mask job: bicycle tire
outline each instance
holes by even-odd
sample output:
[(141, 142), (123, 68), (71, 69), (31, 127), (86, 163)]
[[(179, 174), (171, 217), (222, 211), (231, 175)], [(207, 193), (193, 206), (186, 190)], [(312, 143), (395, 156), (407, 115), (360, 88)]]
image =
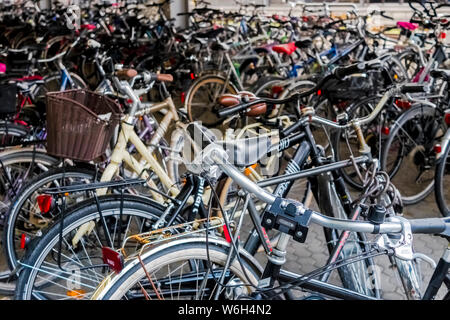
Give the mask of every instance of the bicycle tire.
[[(444, 176), (449, 169), (450, 165), (450, 142), (444, 150), (440, 159), (437, 164), (435, 172), (435, 195), (437, 204), (439, 209), (441, 213), (444, 217), (450, 217), (450, 205), (449, 201), (444, 199), (449, 198), (448, 193), (449, 195), (448, 187), (450, 186), (444, 184)], [(447, 176), (449, 173), (447, 172)]]
[[(19, 149), (15, 150), (11, 150), (5, 151), (0, 154), (0, 160), (4, 167), (16, 164), (29, 164), (34, 162), (36, 166), (34, 167), (41, 170), (44, 168), (48, 168), (53, 166), (60, 162), (58, 160), (49, 156), (42, 150), (38, 150), (34, 151), (30, 149)], [(4, 282), (0, 281), (0, 293), (7, 294), (11, 294), (14, 290), (14, 286)], [(0, 279), (3, 279), (9, 276), (10, 270), (6, 271), (0, 271)], [(13, 188), (9, 188), (10, 191), (15, 189)], [(10, 195), (13, 196), (14, 192)]]
[[(21, 255), (18, 254), (17, 249), (17, 243), (16, 235), (21, 234), (17, 228), (17, 226), (23, 206), (25, 205), (27, 201), (33, 201), (32, 208), (36, 207), (33, 200), (29, 200), (35, 193), (38, 190), (49, 183), (53, 183), (55, 180), (59, 182), (63, 177), (69, 179), (79, 178), (88, 179), (92, 182), (95, 176), (95, 172), (92, 170), (73, 167), (61, 168), (52, 169), (35, 177), (20, 189), (18, 196), (13, 199), (12, 204), (6, 214), (6, 221), (3, 232), (3, 243), (4, 253), (8, 263), (10, 270), (14, 270)], [(33, 232), (29, 229), (26, 233), (30, 240), (32, 239)], [(40, 229), (34, 231), (39, 232)]]
[[(149, 274), (154, 270), (162, 269), (164, 265), (185, 260), (189, 261), (192, 265), (192, 261), (207, 261), (206, 238), (196, 238), (175, 240), (167, 244), (145, 253), (141, 258)], [(129, 262), (121, 273), (113, 276), (105, 287), (101, 287), (94, 295), (97, 300), (115, 300), (121, 298), (134, 284), (133, 282), (146, 277), (140, 262), (136, 259)], [(250, 280), (253, 285), (257, 284), (262, 271), (257, 261), (247, 253), (241, 249), (240, 254), (242, 265), (239, 263), (238, 259), (234, 259), (230, 266), (233, 274), (241, 278), (244, 285), (250, 294), (250, 286), (245, 286)], [(216, 265), (223, 266), (226, 262), (230, 244), (221, 239), (208, 238), (209, 259)], [(215, 280), (211, 279), (212, 284)], [(165, 297), (166, 299), (171, 297)]]
[[(19, 277), (15, 293), (15, 298), (19, 300), (39, 299), (44, 300), (48, 299), (50, 295), (59, 296), (59, 292), (53, 293), (46, 292), (47, 296), (34, 289), (34, 285), (40, 271), (43, 271), (40, 276), (50, 273), (50, 281), (46, 282), (43, 280), (37, 284), (41, 286), (35, 289), (48, 287), (53, 282), (54, 278), (59, 279), (66, 280), (70, 279), (71, 273), (67, 273), (69, 277), (65, 278), (57, 274), (65, 271), (58, 269), (55, 274), (50, 272), (48, 267), (44, 266), (44, 260), (48, 258), (51, 261), (51, 252), (58, 246), (61, 226), (63, 226), (63, 237), (71, 235), (76, 230), (87, 223), (96, 221), (100, 217), (96, 202), (91, 200), (87, 200), (72, 207), (63, 220), (60, 220), (45, 231), (40, 239), (36, 238), (27, 252), (27, 256), (23, 260), (22, 265), (28, 266), (20, 271)], [(99, 197), (99, 205), (103, 215), (106, 218), (117, 218), (121, 203), (123, 206), (123, 217), (131, 217), (155, 220), (163, 214), (165, 208), (161, 205), (149, 199), (138, 196), (124, 195), (123, 198), (119, 195), (108, 195)], [(86, 293), (84, 297), (88, 296), (87, 289), (97, 286), (103, 279), (92, 279), (83, 275), (83, 279), (89, 279), (86, 284), (79, 284)], [(75, 264), (81, 273), (85, 266), (81, 262), (89, 259), (90, 266), (95, 265), (90, 257), (82, 258), (75, 257), (81, 265)], [(102, 259), (101, 246), (96, 246), (95, 248), (89, 247), (98, 256), (93, 256), (92, 258)], [(66, 262), (63, 269), (69, 269)], [(59, 282), (55, 287), (63, 286)], [(80, 239), (79, 243), (84, 247), (83, 243)], [(104, 247), (99, 236), (100, 244)], [(94, 236), (98, 236), (97, 231)], [(51, 262), (46, 262), (51, 266)], [(65, 294), (69, 294), (69, 289)], [(107, 226), (111, 227), (111, 223)], [(88, 236), (92, 236), (91, 232)], [(64, 298), (69, 297), (65, 295)]]
[[(216, 75), (206, 75), (199, 78), (191, 85), (186, 95), (185, 106), (188, 116), (190, 122), (197, 121), (202, 121), (203, 125), (207, 126), (212, 126), (222, 122), (213, 111), (215, 110), (210, 109), (207, 113), (201, 112), (206, 117), (210, 117), (211, 121), (203, 121), (203, 117), (199, 118), (193, 109), (192, 102), (196, 94), (201, 87), (206, 85), (209, 83), (215, 83), (223, 86), (226, 82), (226, 79), (224, 77)], [(228, 86), (223, 93), (237, 94), (237, 90), (231, 82), (228, 82)], [(216, 101), (212, 101), (209, 103), (216, 103)]]
[[(403, 166), (403, 159), (409, 157), (415, 162), (414, 156), (419, 153), (423, 153), (415, 141), (412, 142), (417, 145), (413, 148), (418, 150), (416, 152), (413, 156), (403, 154), (406, 147), (404, 143), (400, 143), (399, 151), (399, 156), (395, 158), (394, 166), (392, 169), (388, 168), (388, 157), (391, 153), (391, 148), (396, 138), (403, 132), (407, 132), (407, 138), (411, 140), (410, 135), (403, 127), (410, 121), (417, 119), (425, 119), (425, 116), (435, 119), (435, 115), (436, 109), (430, 106), (424, 105), (418, 105), (413, 107), (405, 112), (398, 118), (390, 129), (390, 133), (384, 144), (381, 154), (380, 165), (381, 163), (381, 170), (388, 172), (391, 178), (391, 180), (399, 190), (402, 195), (402, 200), (404, 204), (409, 205), (416, 204), (428, 196), (433, 190), (434, 180), (415, 194), (404, 196), (405, 191), (399, 186), (399, 182), (394, 180), (396, 176), (398, 176), (400, 168)], [(428, 137), (424, 135), (427, 139), (434, 139), (437, 137)], [(410, 186), (411, 182), (407, 185)]]

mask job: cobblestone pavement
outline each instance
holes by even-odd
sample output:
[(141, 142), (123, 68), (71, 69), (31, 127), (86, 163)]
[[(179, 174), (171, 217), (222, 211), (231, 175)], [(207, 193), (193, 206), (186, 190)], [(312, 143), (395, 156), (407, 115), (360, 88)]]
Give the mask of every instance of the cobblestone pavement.
[[(323, 266), (327, 262), (328, 253), (325, 239), (322, 228), (314, 225), (310, 228), (306, 242), (303, 244), (291, 241), (287, 251), (287, 261), (283, 268), (287, 270), (301, 274), (305, 274)], [(374, 259), (381, 282), (382, 298), (387, 299), (401, 300), (406, 299), (400, 279), (397, 272), (392, 267), (387, 256), (379, 256)], [(415, 235), (414, 240), (414, 247), (415, 251), (425, 254), (437, 262), (441, 256), (448, 244), (445, 239), (438, 237), (426, 235)], [(434, 192), (423, 201), (416, 205), (405, 207), (404, 217), (409, 218), (441, 217), (439, 211), (435, 203)], [(419, 265), (423, 276), (421, 284), (424, 291), (433, 271), (432, 267), (427, 263), (420, 261)], [(296, 196), (302, 194), (301, 189), (298, 185), (294, 185), (290, 193), (290, 197), (300, 199)], [(332, 284), (341, 285), (337, 272), (335, 270), (329, 280)], [(436, 299), (442, 298), (445, 294), (442, 288)], [(313, 201), (310, 208), (318, 210), (317, 204)], [(265, 259), (264, 255), (259, 255), (258, 260), (263, 263)]]

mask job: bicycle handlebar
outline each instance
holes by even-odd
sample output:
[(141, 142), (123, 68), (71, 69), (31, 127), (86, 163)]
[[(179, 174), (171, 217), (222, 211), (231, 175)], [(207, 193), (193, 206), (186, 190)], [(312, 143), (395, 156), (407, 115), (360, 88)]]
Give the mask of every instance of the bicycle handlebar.
[(366, 71), (366, 64), (363, 62), (359, 63), (357, 63), (344, 67), (338, 67), (333, 70), (334, 75), (337, 79), (341, 80), (345, 77), (356, 73), (360, 73)]
[[(381, 59), (382, 58), (369, 62), (363, 62), (344, 67), (338, 67), (333, 70), (333, 72), (326, 76), (313, 88), (304, 92), (295, 94), (284, 99), (277, 99), (261, 98), (235, 106), (226, 108), (218, 111), (217, 113), (219, 117), (223, 117), (235, 114), (245, 110), (255, 105), (263, 103), (272, 104), (282, 104), (296, 100), (310, 95), (320, 89), (324, 83), (332, 78), (342, 79), (344, 77), (349, 75), (366, 71), (374, 68)], [(392, 97), (401, 93), (411, 93), (428, 92), (428, 87), (424, 84), (409, 83), (395, 86), (389, 90), (387, 90), (373, 111), (367, 117), (354, 119), (349, 123), (342, 125), (324, 118), (319, 117), (314, 115), (310, 117), (311, 121), (325, 125), (337, 129), (345, 129), (350, 127), (355, 123), (361, 125), (369, 123), (376, 117), (391, 97)]]
[(60, 53), (51, 58), (47, 59), (39, 59), (38, 58), (37, 63), (45, 63), (54, 61), (58, 60), (58, 59), (63, 57), (68, 51), (64, 51)]
[[(334, 69), (332, 73), (329, 74), (323, 78), (317, 83), (315, 87), (309, 90), (299, 93), (294, 94), (286, 98), (282, 99), (260, 98), (256, 99), (252, 101), (223, 109), (217, 111), (217, 115), (221, 118), (236, 114), (249, 108), (255, 105), (263, 103), (272, 104), (282, 104), (306, 97), (316, 92), (323, 87), (324, 83), (328, 81), (333, 78), (337, 78), (340, 79), (348, 75), (356, 73), (360, 73), (364, 71), (372, 68), (373, 63), (365, 62), (367, 63), (359, 63), (344, 67), (338, 67)], [(378, 61), (379, 59), (375, 60)]]
[[(394, 221), (390, 221), (379, 224), (375, 224), (367, 221), (356, 221), (333, 218), (322, 214), (318, 212), (312, 211), (311, 218), (311, 222), (319, 225), (323, 227), (340, 230), (347, 231), (367, 233), (398, 233), (402, 232), (404, 227), (401, 222)], [(234, 166), (228, 162), (226, 153), (221, 146), (213, 143), (212, 151), (206, 154), (210, 159), (216, 165), (235, 182), (248, 192), (252, 194), (260, 200), (268, 204), (272, 204), (277, 200), (275, 196), (259, 186), (248, 178)], [(450, 223), (449, 218), (427, 218), (425, 219), (416, 219), (408, 220), (410, 224), (412, 233), (435, 234), (444, 233), (448, 234), (450, 231)], [(299, 212), (303, 214), (307, 210), (301, 202), (295, 202)], [(205, 159), (204, 163), (211, 163), (211, 161)]]

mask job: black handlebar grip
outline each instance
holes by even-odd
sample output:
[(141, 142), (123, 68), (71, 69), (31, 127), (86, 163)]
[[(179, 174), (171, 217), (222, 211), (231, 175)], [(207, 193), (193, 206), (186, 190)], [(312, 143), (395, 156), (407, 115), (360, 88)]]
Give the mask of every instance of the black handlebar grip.
[(426, 92), (426, 85), (422, 84), (412, 83), (407, 83), (409, 84), (404, 84), (400, 89), (401, 93), (415, 93)]
[(447, 227), (445, 222), (444, 219), (436, 218), (428, 218), (424, 219), (415, 219), (409, 220), (411, 228), (411, 232), (413, 233), (428, 234), (438, 234), (444, 232), (446, 228)]
[(445, 80), (445, 81), (449, 81), (450, 79), (450, 75), (447, 74), (447, 72), (439, 70), (433, 70), (430, 72), (430, 76), (434, 78), (441, 78)]
[[(233, 115), (247, 109), (249, 106), (248, 102), (234, 106), (230, 107), (227, 107), (218, 111), (217, 114), (219, 117), (220, 118), (226, 117), (232, 115)], [(249, 105), (253, 105), (254, 104), (253, 102)]]
[(357, 63), (349, 66), (343, 67), (338, 67), (334, 70), (334, 74), (337, 78), (341, 79), (345, 77), (346, 76), (364, 71), (365, 71), (365, 63)]

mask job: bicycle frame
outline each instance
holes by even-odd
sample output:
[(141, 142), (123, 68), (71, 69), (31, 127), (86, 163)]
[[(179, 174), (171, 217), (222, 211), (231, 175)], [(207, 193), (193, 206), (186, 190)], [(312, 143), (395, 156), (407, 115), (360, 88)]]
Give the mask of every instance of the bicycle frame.
[[(110, 163), (106, 168), (101, 178), (102, 182), (110, 181), (118, 170), (120, 165), (124, 162), (136, 173), (148, 181), (150, 187), (157, 189), (156, 184), (150, 179), (147, 170), (151, 170), (157, 175), (165, 189), (173, 196), (176, 196), (179, 192), (178, 188), (174, 186), (174, 178), (169, 176), (152, 154), (155, 145), (159, 143), (168, 129), (169, 124), (174, 121), (180, 126), (178, 115), (174, 104), (170, 96), (165, 101), (151, 105), (143, 110), (136, 113), (135, 117), (127, 116), (121, 123), (121, 129), (119, 134), (117, 143), (112, 153)], [(149, 148), (144, 144), (134, 130), (133, 120), (138, 116), (144, 115), (162, 110), (165, 109), (168, 111), (160, 123), (158, 128), (151, 140)], [(128, 141), (135, 146), (138, 153), (147, 163), (147, 165), (143, 165), (133, 156), (129, 152), (127, 148)], [(152, 190), (152, 195), (156, 201), (163, 202), (164, 200), (162, 196)], [(99, 195), (105, 194), (106, 190), (99, 191)]]

